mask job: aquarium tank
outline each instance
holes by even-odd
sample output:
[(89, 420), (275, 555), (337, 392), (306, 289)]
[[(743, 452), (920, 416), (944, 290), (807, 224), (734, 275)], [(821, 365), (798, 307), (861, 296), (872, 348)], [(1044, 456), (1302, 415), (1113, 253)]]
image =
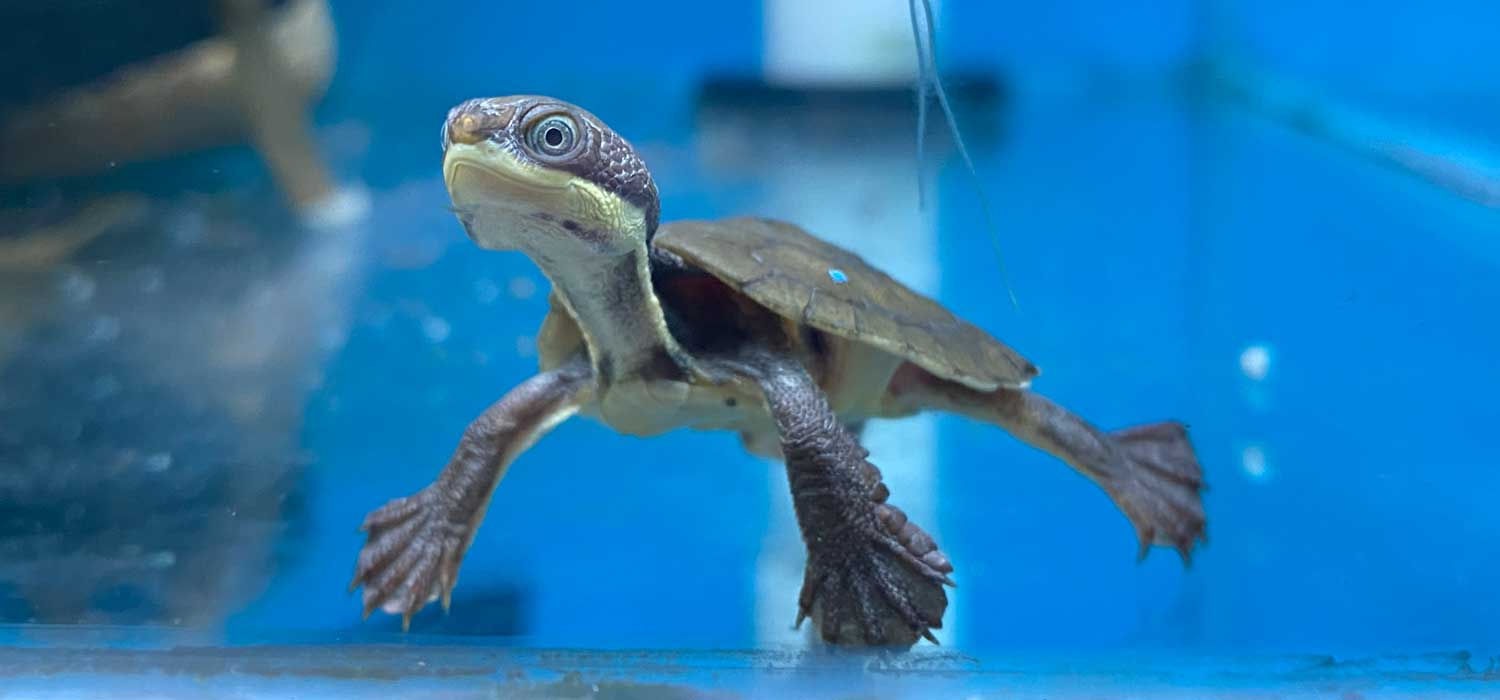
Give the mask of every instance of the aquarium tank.
[(0, 6), (0, 698), (1500, 698), (1500, 362), (1500, 4), (1467, 0), (1429, 2), (832, 0), (601, 1), (85, 0)]

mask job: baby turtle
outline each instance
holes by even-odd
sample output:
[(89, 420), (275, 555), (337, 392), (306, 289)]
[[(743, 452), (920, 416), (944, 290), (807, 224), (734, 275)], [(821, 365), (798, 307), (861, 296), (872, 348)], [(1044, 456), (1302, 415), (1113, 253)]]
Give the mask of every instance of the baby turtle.
[(811, 618), (822, 640), (849, 646), (909, 646), (941, 626), (953, 566), (929, 536), (888, 500), (889, 491), (857, 438), (863, 421), (941, 409), (998, 425), (1061, 459), (1102, 487), (1135, 525), (1143, 557), (1151, 544), (1175, 547), (1185, 560), (1204, 531), (1201, 471), (1182, 424), (1169, 421), (1107, 433), (1026, 388), (1039, 371), (1014, 350), (858, 258), (787, 223), (751, 217), (659, 224), (659, 199), (652, 177), (633, 147), (588, 111), (564, 102), (536, 95), (470, 100), (451, 110), (443, 129), (443, 173), (453, 206), (468, 235), (482, 248), (523, 251), (553, 282), (550, 312), (538, 335), (540, 373), (517, 386), (470, 424), (445, 469), (429, 487), (373, 511), (362, 524), (368, 534), (351, 587), (363, 586), (365, 615), (377, 608), (408, 618), (432, 599), (448, 604), (459, 568), (496, 486), (512, 461), (545, 433), (574, 414), (590, 415), (621, 433), (648, 437), (681, 428), (738, 431), (749, 451), (785, 461), (797, 520), (809, 555), (796, 620)]

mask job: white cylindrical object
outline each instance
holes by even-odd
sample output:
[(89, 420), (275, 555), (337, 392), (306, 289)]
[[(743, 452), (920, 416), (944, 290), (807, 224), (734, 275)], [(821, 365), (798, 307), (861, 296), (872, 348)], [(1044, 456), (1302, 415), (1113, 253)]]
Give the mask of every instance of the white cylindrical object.
[[(826, 143), (816, 139), (781, 139), (765, 145), (761, 155), (778, 166), (764, 177), (760, 214), (790, 220), (831, 242), (851, 249), (918, 291), (935, 295), (940, 287), (935, 212), (919, 207), (910, 145), (887, 133), (887, 138), (859, 145)], [(913, 85), (919, 70), (907, 0), (764, 0), (765, 80), (776, 85), (796, 87), (885, 87)], [(892, 421), (873, 421), (867, 428), (863, 440), (884, 473), (894, 501), (942, 543), (938, 524), (937, 423), (931, 415)], [(756, 638), (762, 647), (802, 643), (802, 635), (790, 631), (802, 578), (804, 552), (797, 534), (785, 478), (773, 478), (770, 483), (770, 522), (758, 565)], [(957, 591), (949, 590), (950, 603), (940, 635), (946, 643), (958, 641)]]
[[(918, 73), (915, 46), (907, 0), (765, 0), (763, 5), (764, 77), (769, 82), (781, 85), (911, 85)], [(931, 2), (936, 15), (938, 2)]]

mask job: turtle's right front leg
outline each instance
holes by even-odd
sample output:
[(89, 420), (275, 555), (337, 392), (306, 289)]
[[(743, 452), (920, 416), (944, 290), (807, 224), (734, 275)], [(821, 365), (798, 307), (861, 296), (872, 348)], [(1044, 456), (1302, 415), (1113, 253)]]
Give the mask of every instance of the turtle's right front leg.
[(936, 642), (930, 630), (940, 628), (948, 600), (943, 586), (951, 584), (952, 565), (929, 536), (888, 499), (888, 489), (853, 432), (834, 413), (821, 389), (795, 359), (764, 354), (733, 362), (760, 385), (775, 423), (791, 489), (794, 509), (808, 554), (796, 623), (810, 617), (824, 642), (848, 646), (910, 646), (921, 638)]
[(391, 614), (401, 614), (405, 630), (414, 612), (439, 597), (446, 610), (462, 560), (487, 509), (492, 494), (511, 462), (550, 429), (575, 414), (592, 394), (593, 374), (587, 362), (579, 361), (536, 375), (513, 389), (469, 425), (448, 464), (433, 483), (413, 495), (391, 501), (368, 515), (360, 528), (369, 535), (359, 557), (350, 590), (363, 586), (364, 616), (379, 608)]

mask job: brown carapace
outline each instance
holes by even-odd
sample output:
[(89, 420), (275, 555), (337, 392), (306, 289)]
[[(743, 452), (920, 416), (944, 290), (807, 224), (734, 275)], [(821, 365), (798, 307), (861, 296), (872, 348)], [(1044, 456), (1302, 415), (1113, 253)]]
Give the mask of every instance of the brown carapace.
[(552, 308), (538, 335), (540, 373), (515, 387), (469, 426), (445, 469), (429, 487), (370, 513), (353, 586), (364, 586), (365, 613), (380, 608), (407, 619), (431, 600), (449, 600), (461, 562), (505, 469), (536, 440), (571, 415), (588, 415), (623, 433), (650, 437), (682, 428), (737, 431), (749, 451), (784, 461), (808, 559), (796, 620), (810, 619), (823, 641), (848, 646), (909, 646), (941, 627), (954, 566), (929, 535), (903, 514), (859, 440), (859, 427), (869, 418), (897, 418), (925, 411), (952, 412), (995, 425), (1062, 460), (1103, 488), (1133, 524), (1143, 553), (1153, 544), (1175, 548), (1185, 560), (1204, 532), (1202, 473), (1182, 424), (1169, 421), (1107, 433), (1029, 389), (1038, 369), (1010, 347), (846, 251), (787, 223), (756, 218), (657, 223), (656, 186), (633, 148), (594, 116), (568, 103), (534, 95), (469, 101), (452, 112), (444, 131), (444, 174), (455, 209), (470, 236), (483, 247), (521, 250), (553, 280)]

